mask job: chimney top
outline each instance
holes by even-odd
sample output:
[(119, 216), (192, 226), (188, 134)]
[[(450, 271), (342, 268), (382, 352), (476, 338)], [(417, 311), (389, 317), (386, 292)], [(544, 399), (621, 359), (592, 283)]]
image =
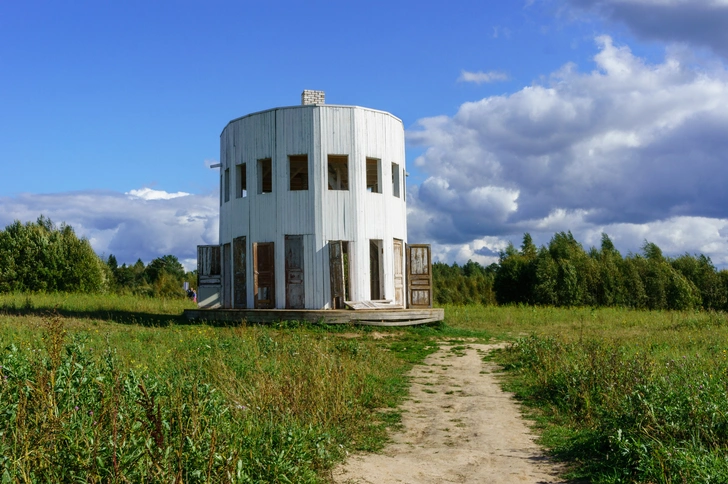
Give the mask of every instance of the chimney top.
[(301, 95), (301, 105), (316, 105), (325, 103), (325, 91), (309, 90), (304, 90)]

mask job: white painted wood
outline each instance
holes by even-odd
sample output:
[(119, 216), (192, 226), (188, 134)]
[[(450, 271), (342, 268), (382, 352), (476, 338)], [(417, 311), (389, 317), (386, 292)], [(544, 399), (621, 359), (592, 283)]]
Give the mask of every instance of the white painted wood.
[[(274, 242), (276, 253), (276, 305), (281, 308), (285, 306), (284, 235), (303, 235), (305, 256), (304, 275), (306, 309), (328, 308), (330, 300), (328, 240), (349, 241), (350, 300), (369, 300), (369, 239), (381, 240), (384, 251), (382, 259), (383, 298), (394, 299), (393, 238), (407, 242), (406, 210), (403, 181), (405, 167), (404, 148), (404, 130), (401, 121), (389, 113), (355, 106), (308, 105), (272, 109), (232, 120), (221, 133), (220, 146), (221, 174), (230, 169), (230, 201), (221, 203), (220, 212), (220, 244), (230, 243), (235, 237), (247, 236), (247, 306), (253, 307), (252, 243)], [(349, 190), (328, 190), (328, 159), (329, 155), (348, 155)], [(289, 191), (288, 155), (308, 155), (309, 190)], [(381, 159), (382, 193), (369, 193), (366, 189), (366, 157)], [(258, 159), (272, 159), (272, 193), (258, 193)], [(247, 197), (235, 198), (237, 171), (235, 165), (246, 164)], [(392, 162), (400, 166), (401, 196), (396, 198), (392, 192)]]

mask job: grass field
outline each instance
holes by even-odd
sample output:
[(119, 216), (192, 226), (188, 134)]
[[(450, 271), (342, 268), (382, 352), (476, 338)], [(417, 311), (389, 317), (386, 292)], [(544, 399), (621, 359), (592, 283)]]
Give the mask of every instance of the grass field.
[(728, 482), (728, 361), (728, 319), (724, 313), (639, 312), (616, 309), (562, 309), (519, 307), (446, 307), (446, 323), (422, 328), (391, 329), (285, 323), (269, 326), (218, 327), (184, 324), (179, 314), (192, 303), (112, 296), (0, 295), (0, 479), (4, 482), (159, 482), (326, 482), (329, 469), (350, 451), (379, 449), (386, 440), (387, 429), (398, 425), (397, 406), (407, 393), (406, 372), (446, 339), (510, 340), (516, 343), (494, 357), (507, 368), (503, 382), (530, 408), (546, 446), (573, 465), (572, 476), (605, 482)]

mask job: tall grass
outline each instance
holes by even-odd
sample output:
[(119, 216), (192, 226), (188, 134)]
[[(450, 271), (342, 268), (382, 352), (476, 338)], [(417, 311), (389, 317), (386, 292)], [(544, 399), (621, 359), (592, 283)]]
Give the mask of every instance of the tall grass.
[[(573, 464), (571, 476), (607, 483), (628, 482), (661, 483), (690, 482), (728, 482), (728, 314), (712, 312), (647, 312), (613, 309), (595, 310), (537, 309), (512, 307), (499, 309), (462, 308), (450, 313), (451, 318), (461, 318), (451, 323), (470, 328), (495, 328), (517, 340), (495, 357), (507, 370), (506, 387), (531, 407), (542, 424), (543, 442), (556, 456)], [(491, 316), (479, 323), (469, 318), (474, 313)]]
[(345, 339), (309, 326), (285, 331), (259, 327), (215, 328), (200, 326), (139, 327), (100, 320), (85, 321), (72, 318), (0, 315), (0, 478), (5, 482), (158, 482), (320, 482), (332, 464), (353, 449), (376, 449), (385, 439), (387, 422), (379, 416), (378, 408), (394, 407), (405, 394), (407, 363), (392, 351), (386, 351), (363, 334), (357, 339)]

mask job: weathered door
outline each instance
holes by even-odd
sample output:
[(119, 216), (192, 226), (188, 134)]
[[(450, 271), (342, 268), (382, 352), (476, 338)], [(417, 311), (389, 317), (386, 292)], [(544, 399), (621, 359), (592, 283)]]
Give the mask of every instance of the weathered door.
[(409, 308), (432, 308), (432, 294), (431, 253), (429, 244), (409, 244), (406, 246), (407, 258), (407, 299)]
[(205, 245), (203, 246), (197, 246), (197, 286), (219, 286), (221, 274), (220, 257), (220, 245)]
[(197, 282), (198, 304), (201, 308), (215, 308), (220, 306), (221, 274), (220, 245), (207, 245), (205, 246), (198, 246), (197, 259)]
[(231, 254), (231, 243), (223, 244), (222, 259), (222, 277), (223, 293), (222, 298), (223, 308), (232, 308), (231, 287)]
[(303, 236), (297, 235), (285, 235), (285, 265), (286, 287), (286, 308), (291, 309), (303, 309), (305, 306), (304, 271)]
[(341, 241), (329, 241), (329, 252), (330, 278), (332, 305), (332, 309), (344, 309), (345, 290), (344, 271), (344, 261)]
[(270, 309), (275, 308), (274, 248), (274, 243), (271, 242), (267, 243), (253, 243), (254, 261), (254, 275), (255, 309)]
[(242, 309), (246, 308), (247, 293), (246, 288), (246, 236), (233, 239), (233, 268), (234, 280), (233, 295), (234, 299), (233, 303), (233, 307), (237, 309)]
[(403, 253), (403, 244), (402, 240), (394, 239), (393, 244), (394, 272), (394, 301), (396, 305), (404, 307), (404, 284), (403, 261), (404, 260)]

